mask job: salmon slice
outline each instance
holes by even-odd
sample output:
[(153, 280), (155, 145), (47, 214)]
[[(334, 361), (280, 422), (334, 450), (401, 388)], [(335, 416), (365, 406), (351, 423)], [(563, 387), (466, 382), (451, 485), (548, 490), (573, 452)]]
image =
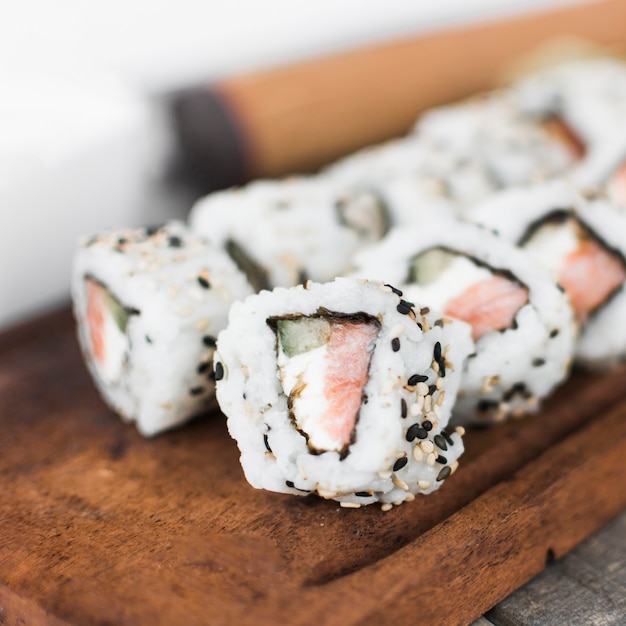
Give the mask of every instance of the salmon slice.
[(555, 115), (548, 118), (543, 121), (543, 127), (550, 136), (565, 147), (570, 155), (573, 161), (577, 161), (583, 158), (586, 152), (586, 146), (580, 138), (571, 127), (560, 117)]
[(366, 349), (377, 336), (379, 329), (376, 325), (367, 323), (336, 323), (332, 326), (330, 339), (327, 345), (326, 362), (326, 369), (324, 377), (324, 394), (327, 401), (326, 409), (320, 416), (314, 427), (324, 430), (326, 435), (336, 442), (337, 449), (341, 449), (350, 444), (362, 401), (364, 385), (367, 381), (371, 353)]
[(516, 313), (528, 300), (528, 289), (517, 283), (497, 274), (491, 278), (476, 283), (448, 302), (444, 312), (447, 315), (465, 321), (471, 325), (473, 339), (477, 340), (488, 332), (496, 330), (503, 330), (512, 326)]
[(105, 327), (105, 288), (91, 279), (86, 279), (85, 284), (87, 304), (86, 310), (87, 320), (93, 354), (96, 361), (101, 364), (105, 362), (106, 356)]
[(584, 239), (579, 247), (564, 258), (558, 278), (559, 282), (568, 294), (572, 305), (579, 319), (583, 322), (587, 320), (591, 312), (606, 301), (609, 296), (626, 281), (626, 267), (622, 259), (617, 255), (608, 251), (598, 242), (593, 239)]

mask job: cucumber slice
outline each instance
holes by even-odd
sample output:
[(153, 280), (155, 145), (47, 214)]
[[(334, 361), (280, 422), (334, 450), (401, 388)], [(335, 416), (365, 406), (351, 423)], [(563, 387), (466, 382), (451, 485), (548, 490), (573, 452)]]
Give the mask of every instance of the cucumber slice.
[(438, 248), (433, 248), (422, 253), (411, 259), (409, 267), (409, 278), (408, 282), (424, 286), (434, 282), (447, 267), (459, 256), (455, 253)]
[(329, 321), (323, 318), (317, 317), (304, 317), (294, 319), (287, 319), (277, 320), (276, 325), (278, 332), (280, 347), (286, 356), (290, 358), (299, 354), (315, 349), (328, 343), (331, 333), (331, 325)]
[(115, 322), (120, 331), (125, 334), (129, 319), (133, 312), (126, 308), (105, 288), (103, 288), (103, 304), (104, 306)]

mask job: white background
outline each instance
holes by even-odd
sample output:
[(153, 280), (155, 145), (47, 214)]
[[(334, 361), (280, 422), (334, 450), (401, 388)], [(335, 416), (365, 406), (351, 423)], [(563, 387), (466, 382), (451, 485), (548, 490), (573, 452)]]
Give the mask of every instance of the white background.
[(158, 222), (184, 213), (189, 208), (179, 199), (170, 197), (157, 181), (167, 147), (161, 122), (155, 118), (151, 98), (178, 88), (231, 74), (300, 60), (390, 39), (574, 3), (563, 0), (319, 0), (300, 2), (293, 0), (106, 0), (18, 0), (0, 4), (0, 328), (63, 302), (68, 296), (71, 259), (78, 234), (113, 227)]

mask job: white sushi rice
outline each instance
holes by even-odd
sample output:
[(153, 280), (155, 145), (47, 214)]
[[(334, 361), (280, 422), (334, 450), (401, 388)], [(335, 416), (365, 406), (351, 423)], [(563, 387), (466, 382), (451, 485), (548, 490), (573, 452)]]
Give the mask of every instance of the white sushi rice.
[[(496, 272), (511, 276), (528, 290), (528, 302), (521, 306), (514, 318), (514, 327), (488, 332), (477, 339), (474, 354), (467, 360), (452, 423), (484, 423), (537, 411), (541, 401), (568, 376), (577, 334), (577, 326), (567, 297), (556, 286), (549, 274), (530, 261), (525, 254), (506, 241), (485, 230), (473, 225), (450, 220), (432, 219), (423, 223), (419, 228), (393, 230), (380, 242), (357, 256), (355, 276), (389, 280), (403, 290), (406, 300), (429, 302), (444, 309), (447, 302), (473, 284)], [(439, 248), (459, 255), (445, 271), (437, 271), (428, 285), (410, 283), (411, 266), (415, 258), (427, 251)]]
[[(233, 305), (228, 326), (219, 336), (216, 357), (224, 376), (217, 384), (217, 396), (222, 410), (228, 418), (228, 429), (240, 448), (242, 465), (247, 479), (254, 487), (298, 495), (312, 493), (339, 501), (345, 506), (359, 506), (375, 502), (398, 503), (437, 489), (443, 480), (454, 471), (463, 448), (460, 433), (443, 434), (457, 393), (463, 361), (473, 348), (468, 325), (458, 322), (443, 323), (434, 315), (406, 305), (400, 296), (382, 283), (338, 278), (334, 282), (263, 292)], [(309, 438), (293, 424), (298, 418), (290, 407), (277, 359), (278, 339), (267, 320), (297, 316), (325, 316), (325, 310), (342, 315), (369, 315), (380, 324), (378, 334), (369, 348), (371, 356), (364, 395), (350, 444), (345, 451), (314, 449)], [(441, 377), (436, 370), (443, 371), (434, 362), (434, 354), (447, 363)], [(307, 373), (312, 385), (315, 371)], [(314, 369), (321, 363), (312, 357)], [(422, 332), (418, 323), (430, 328)]]
[(386, 210), (377, 197), (366, 189), (350, 191), (346, 188), (340, 189), (322, 178), (293, 177), (285, 180), (259, 180), (242, 187), (214, 193), (198, 201), (191, 210), (189, 221), (192, 230), (221, 246), (234, 241), (265, 276), (265, 281), (258, 284), (257, 289), (278, 286), (290, 287), (309, 279), (323, 282), (343, 273), (349, 266), (352, 255), (362, 246), (378, 239), (387, 229)]
[[(95, 383), (107, 404), (127, 421), (135, 422), (142, 435), (150, 436), (175, 426), (206, 409), (214, 394), (212, 355), (216, 335), (226, 324), (228, 310), (234, 300), (249, 295), (252, 291), (243, 276), (224, 252), (191, 233), (182, 223), (173, 222), (151, 233), (143, 229), (121, 230), (83, 239), (75, 255), (72, 291), (80, 345)], [(105, 289), (108, 299), (112, 298), (126, 311), (127, 321), (125, 332), (118, 328), (112, 316), (104, 311), (103, 339), (107, 358), (101, 364), (96, 357), (88, 315), (87, 279)]]

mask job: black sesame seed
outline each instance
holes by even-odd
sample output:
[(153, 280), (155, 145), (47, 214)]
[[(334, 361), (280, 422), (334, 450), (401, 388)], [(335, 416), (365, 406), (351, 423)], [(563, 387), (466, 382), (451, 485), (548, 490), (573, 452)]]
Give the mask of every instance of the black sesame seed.
[(441, 481), (444, 480), (449, 477), (451, 473), (451, 468), (448, 466), (444, 466), (440, 471), (436, 479), (437, 481)]
[(419, 322), (417, 322), (417, 326), (421, 329), (419, 330), (423, 330), (423, 327), (421, 323)]
[(212, 336), (208, 335), (204, 335), (202, 339), (203, 344), (208, 347), (216, 347), (216, 338)]
[(420, 309), (420, 315), (427, 315), (430, 311), (429, 307), (424, 307)]
[(439, 319), (435, 321), (434, 324), (435, 327), (440, 327), (440, 328), (444, 326), (443, 320), (441, 319)]
[(158, 226), (150, 226), (145, 229), (145, 232), (146, 236), (151, 237), (158, 232), (158, 231), (160, 227)]
[(424, 428), (418, 428), (416, 432), (416, 435), (418, 439), (422, 440), (427, 438), (428, 436), (428, 431)]
[(415, 423), (410, 426), (407, 430), (406, 436), (406, 440), (410, 442), (411, 442), (418, 437), (417, 436), (418, 431), (423, 430), (418, 423)]
[(541, 358), (534, 358), (532, 362), (532, 366), (537, 367), (543, 366), (545, 363), (546, 362), (545, 359)]
[(151, 336), (145, 335), (145, 340), (148, 344), (152, 344), (152, 339), (149, 337)]
[(215, 380), (218, 381), (222, 379), (224, 375), (224, 370), (222, 364), (218, 361), (215, 365)]
[(482, 400), (477, 403), (477, 411), (482, 412), (487, 412), (493, 409), (497, 409), (499, 406), (499, 402), (492, 400)]
[(428, 376), (424, 375), (414, 374), (408, 380), (408, 385), (410, 386), (414, 386), (418, 384), (420, 382), (425, 382), (428, 380)]
[(202, 276), (198, 276), (197, 278), (198, 282), (202, 287), (206, 289), (210, 288), (210, 284), (208, 280)]
[(437, 389), (436, 385), (432, 384), (434, 385), (430, 385), (428, 389), (428, 394), (432, 396), (435, 392)]
[(396, 472), (398, 471), (407, 465), (408, 461), (407, 457), (402, 457), (398, 459), (397, 459), (393, 466), (393, 471)]
[(443, 465), (446, 465), (448, 462), (445, 456), (440, 455), (436, 458), (436, 462), (437, 462)]
[(442, 431), (442, 435), (450, 446), (454, 446), (454, 442), (450, 435), (444, 431)]
[(201, 386), (197, 386), (199, 387), (194, 387), (189, 390), (189, 393), (194, 396), (199, 395), (203, 393), (205, 389)]
[(406, 400), (403, 397), (401, 400), (401, 415), (402, 419), (407, 417), (408, 409)]
[(442, 358), (437, 361), (439, 366), (439, 374), (441, 377), (445, 377), (446, 373), (446, 371), (445, 360)]
[(197, 373), (202, 374), (208, 371), (211, 365), (210, 361), (206, 361), (199, 364), (197, 368)]
[(390, 288), (392, 291), (394, 293), (400, 297), (402, 297), (403, 293), (403, 292), (389, 284), (385, 284), (385, 286)]
[(555, 338), (559, 333), (559, 329), (553, 329), (550, 333), (549, 337), (551, 338)]
[(123, 237), (119, 237), (117, 240), (118, 245), (123, 245), (127, 243), (127, 239)]
[(411, 304), (405, 300), (401, 300), (397, 307), (396, 307), (398, 312), (404, 315), (406, 315), (410, 313), (412, 309)]
[(447, 444), (445, 438), (440, 434), (434, 436), (434, 443), (441, 449), (445, 451), (447, 450)]
[(169, 236), (168, 241), (168, 245), (173, 248), (180, 248), (182, 245), (182, 240), (180, 237), (176, 236)]
[(358, 491), (360, 492), (355, 492), (355, 494), (354, 495), (358, 497), (371, 497), (372, 494), (368, 492), (364, 491)]
[(399, 338), (395, 337), (397, 338), (392, 339), (391, 344), (392, 349), (394, 352), (398, 352), (400, 349), (400, 342)]
[(269, 446), (268, 436), (265, 432), (263, 435), (264, 444), (267, 451), (271, 453), (272, 451), (270, 445)]
[(441, 354), (442, 356), (441, 347), (441, 343), (436, 341), (433, 352), (434, 360), (438, 362), (441, 360)]
[(294, 482), (290, 481), (285, 481), (286, 486), (290, 488), (294, 488), (295, 486)]
[(422, 423), (422, 428), (428, 432), (432, 430), (433, 426), (431, 421), (429, 420), (424, 420)]

